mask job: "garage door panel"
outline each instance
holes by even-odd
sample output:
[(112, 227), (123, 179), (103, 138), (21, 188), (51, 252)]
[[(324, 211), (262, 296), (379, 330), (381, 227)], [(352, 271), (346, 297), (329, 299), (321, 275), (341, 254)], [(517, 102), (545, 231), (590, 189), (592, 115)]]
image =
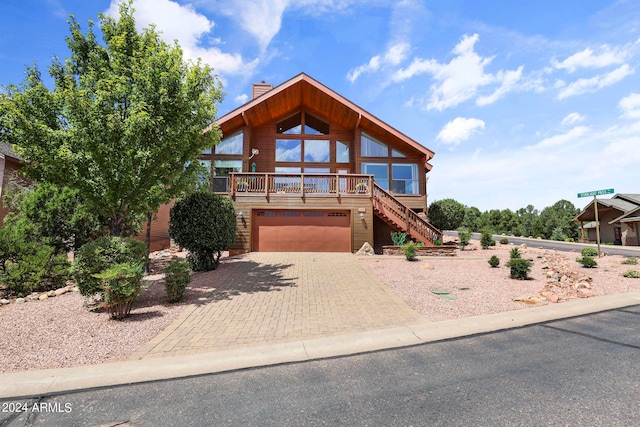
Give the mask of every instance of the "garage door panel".
[(324, 212), (314, 211), (259, 211), (254, 214), (253, 231), (254, 250), (278, 252), (290, 251), (295, 252), (351, 252), (351, 238), (350, 217), (348, 211), (328, 211)]

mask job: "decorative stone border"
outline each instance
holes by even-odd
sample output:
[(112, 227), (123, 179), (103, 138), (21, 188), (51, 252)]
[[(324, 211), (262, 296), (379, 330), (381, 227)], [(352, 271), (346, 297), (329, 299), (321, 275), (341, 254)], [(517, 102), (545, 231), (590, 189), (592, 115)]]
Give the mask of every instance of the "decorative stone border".
[(7, 305), (13, 303), (20, 304), (33, 301), (41, 301), (50, 298), (62, 295), (69, 292), (78, 292), (77, 287), (73, 284), (66, 285), (67, 286), (46, 292), (38, 293), (33, 293), (27, 296), (22, 298), (18, 298), (6, 299), (7, 298), (0, 299), (0, 305)]
[[(449, 245), (444, 245), (442, 246), (423, 246), (417, 247), (417, 256), (456, 256), (457, 247)], [(404, 253), (401, 246), (383, 246), (383, 255), (404, 255)]]

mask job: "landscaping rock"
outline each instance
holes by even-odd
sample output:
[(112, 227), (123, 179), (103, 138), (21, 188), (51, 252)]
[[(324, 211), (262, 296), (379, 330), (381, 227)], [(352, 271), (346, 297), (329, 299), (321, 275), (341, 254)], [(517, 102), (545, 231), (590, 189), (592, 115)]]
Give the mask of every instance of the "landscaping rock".
[(25, 298), (17, 298), (15, 301), (15, 303), (19, 304), (24, 303), (27, 301)]
[(5, 305), (10, 304), (10, 300), (6, 299), (0, 299), (0, 305)]
[(38, 300), (45, 300), (49, 298), (48, 294), (45, 293), (41, 294), (38, 298)]
[(374, 249), (371, 246), (368, 242), (365, 242), (362, 246), (356, 253), (356, 255), (363, 256), (371, 256), (375, 255)]

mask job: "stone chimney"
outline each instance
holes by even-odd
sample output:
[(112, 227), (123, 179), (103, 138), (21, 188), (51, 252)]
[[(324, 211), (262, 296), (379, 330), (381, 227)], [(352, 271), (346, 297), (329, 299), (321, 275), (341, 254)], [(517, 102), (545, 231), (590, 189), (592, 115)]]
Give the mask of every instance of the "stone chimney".
[(273, 84), (267, 84), (264, 80), (260, 82), (262, 83), (254, 83), (252, 86), (252, 99), (254, 99), (258, 97), (267, 92), (273, 88)]

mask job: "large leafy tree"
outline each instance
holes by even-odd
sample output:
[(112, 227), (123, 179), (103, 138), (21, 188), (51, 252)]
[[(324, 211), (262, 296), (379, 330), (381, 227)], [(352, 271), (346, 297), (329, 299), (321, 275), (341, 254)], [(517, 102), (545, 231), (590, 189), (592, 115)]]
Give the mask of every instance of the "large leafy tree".
[(545, 238), (550, 238), (556, 228), (558, 228), (557, 233), (562, 233), (569, 238), (578, 239), (579, 235), (579, 224), (573, 219), (579, 214), (580, 210), (577, 208), (569, 201), (562, 199), (553, 205), (542, 210), (539, 217), (540, 222), (544, 231)]
[(456, 230), (462, 223), (465, 216), (465, 206), (453, 199), (443, 199), (434, 202), (429, 206), (428, 213), (428, 219), (435, 227), (441, 230)]
[(15, 145), (27, 164), (26, 171), (32, 179), (78, 190), (78, 195), (97, 216), (106, 216), (111, 235), (123, 235), (123, 226), (135, 218), (141, 218), (198, 182), (197, 175), (202, 172), (198, 157), (202, 150), (211, 147), (219, 141), (221, 132), (214, 126), (208, 126), (216, 115), (216, 104), (222, 100), (221, 84), (208, 66), (183, 60), (182, 52), (177, 43), (170, 45), (162, 41), (153, 26), (137, 32), (133, 15), (132, 1), (121, 2), (119, 20), (99, 14), (103, 44), (99, 43), (91, 21), (85, 35), (72, 15), (69, 22), (71, 35), (67, 39), (71, 56), (62, 63), (55, 58), (49, 70), (55, 84), (53, 91), (46, 87), (36, 66), (27, 68), (25, 81), (18, 87), (14, 85), (6, 87), (0, 99), (0, 138)]

